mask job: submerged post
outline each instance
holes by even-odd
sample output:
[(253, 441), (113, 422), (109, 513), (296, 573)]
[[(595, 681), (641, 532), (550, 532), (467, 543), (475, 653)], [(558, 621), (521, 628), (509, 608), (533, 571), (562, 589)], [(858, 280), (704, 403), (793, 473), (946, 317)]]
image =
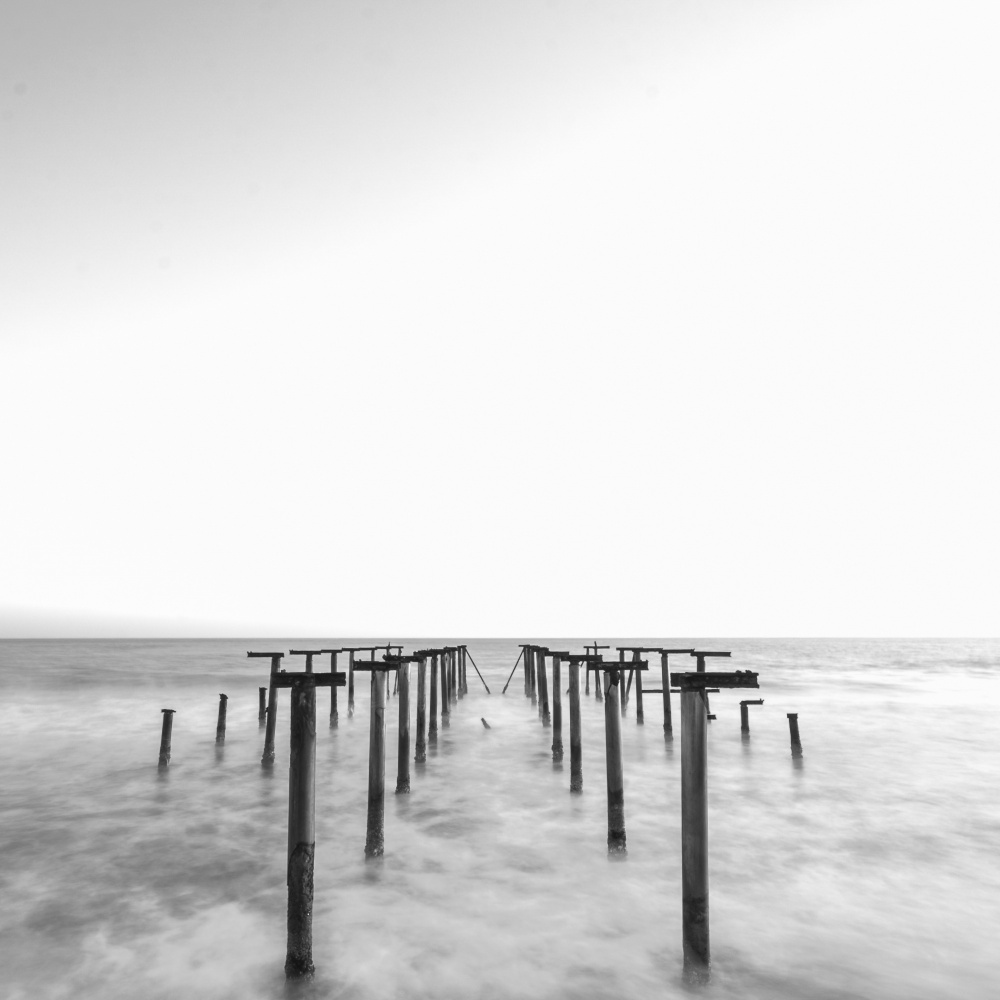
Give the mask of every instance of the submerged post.
[(218, 712), (216, 739), (217, 744), (225, 741), (226, 726), (227, 704), (228, 699), (227, 695), (220, 693), (220, 697)]
[(436, 744), (438, 731), (437, 712), (438, 664), (438, 653), (434, 652), (431, 656), (430, 697), (430, 712), (428, 742), (432, 744)]
[(537, 680), (536, 657), (537, 659), (536, 647), (531, 647), (531, 655), (528, 659), (529, 673), (529, 688), (531, 703), (532, 707), (537, 705)]
[(288, 904), (287, 909), (287, 946), (285, 967), (286, 979), (313, 976), (312, 945), (312, 918), (314, 886), (315, 820), (315, 676), (308, 674), (294, 675), (291, 680), (291, 726), (289, 772), (289, 795), (287, 865)]
[(259, 712), (258, 719), (262, 724), (266, 718), (266, 695), (267, 687), (259, 687)]
[(580, 662), (572, 657), (569, 663), (570, 732), (571, 754), (571, 769), (570, 792), (582, 792), (582, 754), (581, 731), (580, 680)]
[(546, 666), (545, 661), (547, 650), (540, 648), (536, 650), (538, 678), (539, 700), (538, 704), (540, 717), (544, 727), (550, 726), (551, 722)]
[(740, 702), (741, 720), (741, 732), (747, 734), (750, 732), (748, 706), (752, 704), (759, 705), (764, 704), (763, 699), (758, 699), (754, 700), (743, 700)]
[(416, 735), (415, 762), (420, 763), (426, 761), (426, 657), (422, 656), (418, 659), (417, 676), (417, 700), (416, 721), (417, 731)]
[(682, 727), (682, 859), (683, 950), (685, 970), (708, 969), (710, 962), (707, 821), (707, 709), (702, 690), (683, 690), (681, 697)]
[(172, 717), (175, 712), (173, 709), (160, 709), (163, 715), (162, 724), (158, 763), (159, 766), (165, 766), (169, 764), (171, 753)]
[(620, 710), (619, 706), (621, 681), (620, 671), (616, 669), (604, 669), (604, 687), (608, 813), (608, 854), (622, 855), (626, 854), (626, 837), (624, 817), (624, 786)]
[(552, 752), (554, 761), (561, 761), (564, 754), (562, 736), (561, 667), (560, 653), (549, 653), (552, 657), (552, 723), (553, 733)]
[(710, 963), (708, 854), (707, 742), (707, 688), (757, 688), (757, 674), (751, 672), (709, 673), (702, 671), (675, 675), (679, 682), (681, 694), (682, 794), (681, 811), (682, 833), (682, 932), (685, 975), (693, 979), (707, 979)]
[[(644, 724), (642, 677), (642, 671), (636, 669), (635, 676), (636, 714), (636, 722), (639, 726)], [(639, 654), (637, 650), (632, 657), (636, 660), (639, 659)]]
[(348, 663), (348, 718), (353, 717), (355, 708), (355, 700), (354, 696), (355, 690), (354, 678), (355, 652), (353, 649), (348, 651), (349, 658)]
[(440, 672), (440, 699), (441, 725), (442, 729), (450, 727), (450, 675), (451, 671), (450, 654), (447, 650), (442, 653)]
[(410, 664), (409, 660), (400, 660), (397, 667), (399, 716), (398, 717), (398, 750), (396, 794), (406, 794), (410, 792), (409, 751), (410, 747), (409, 720), (409, 690)]
[(384, 670), (372, 670), (371, 697), (368, 805), (365, 857), (382, 856), (384, 849), (384, 779), (385, 757), (385, 699), (386, 675)]
[(793, 756), (802, 756), (802, 749), (798, 726), (798, 713), (786, 713), (789, 725), (791, 751)]
[[(331, 685), (331, 698), (329, 724), (331, 728), (337, 728), (339, 721), (337, 684)], [(337, 656), (343, 650), (337, 649), (322, 649), (321, 653), (329, 653), (331, 657), (330, 666), (331, 674), (336, 674), (337, 670)]]
[(262, 767), (267, 767), (273, 764), (275, 756), (275, 738), (278, 694), (277, 679), (281, 660), (285, 654), (278, 652), (256, 652), (248, 651), (247, 658), (270, 658), (271, 662), (264, 748), (261, 760)]

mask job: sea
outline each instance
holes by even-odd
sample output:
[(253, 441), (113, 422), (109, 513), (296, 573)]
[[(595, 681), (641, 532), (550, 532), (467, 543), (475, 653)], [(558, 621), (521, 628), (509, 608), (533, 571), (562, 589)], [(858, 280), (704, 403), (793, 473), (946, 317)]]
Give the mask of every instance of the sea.
[[(564, 698), (564, 758), (553, 760), (552, 735), (526, 696), (520, 665), (503, 693), (523, 641), (578, 652), (596, 638), (520, 637), (508, 639), (372, 637), (352, 639), (0, 640), (0, 997), (20, 998), (350, 998), (355, 1000), (630, 998), (897, 1000), (997, 998), (1000, 987), (1000, 640), (597, 638), (606, 644), (731, 650), (726, 668), (759, 672), (759, 691), (712, 694), (708, 746), (711, 978), (697, 985), (683, 975), (681, 927), (681, 745), (678, 695), (674, 696), (674, 740), (665, 739), (661, 695), (645, 695), (643, 725), (636, 721), (634, 691), (622, 726), (627, 856), (608, 857), (604, 703), (582, 697), (583, 792), (570, 794), (568, 701)], [(246, 651), (388, 643), (413, 649), (465, 642), (469, 648), (468, 688), (423, 764), (411, 764), (411, 793), (395, 795), (398, 696), (387, 701), (385, 856), (365, 860), (369, 741), (369, 681), (359, 673), (353, 718), (340, 689), (338, 726), (329, 726), (330, 690), (317, 692), (314, 979), (285, 982), (289, 701), (280, 694), (274, 767), (263, 767), (258, 688), (267, 684), (268, 660), (247, 659)], [(175, 709), (170, 766), (157, 767), (163, 707)], [(219, 693), (228, 695), (226, 741), (215, 741)], [(758, 696), (765, 704), (750, 707), (750, 734), (741, 734), (739, 700)], [(792, 754), (787, 713), (797, 713), (803, 754)], [(645, 687), (661, 686), (654, 668)]]

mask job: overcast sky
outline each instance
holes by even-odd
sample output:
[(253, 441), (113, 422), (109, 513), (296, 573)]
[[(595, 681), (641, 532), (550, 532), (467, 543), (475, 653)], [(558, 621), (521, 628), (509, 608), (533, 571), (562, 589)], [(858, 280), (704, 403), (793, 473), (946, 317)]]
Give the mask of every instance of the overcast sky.
[(0, 635), (88, 634), (419, 635), (1000, 635), (1000, 419), (998, 415), (1000, 214), (1000, 13), (987, 0), (672, 0), (281, 2), (246, 0), (3, 0), (0, 24)]

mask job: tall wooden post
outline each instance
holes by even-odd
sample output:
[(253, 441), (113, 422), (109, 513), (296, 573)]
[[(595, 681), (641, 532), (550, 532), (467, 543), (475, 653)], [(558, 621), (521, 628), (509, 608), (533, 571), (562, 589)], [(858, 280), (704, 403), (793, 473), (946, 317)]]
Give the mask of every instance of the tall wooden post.
[(169, 764), (171, 753), (172, 731), (172, 717), (175, 712), (173, 709), (161, 709), (163, 717), (162, 721), (161, 738), (158, 761), (158, 766), (165, 766)]
[(294, 676), (291, 685), (291, 736), (290, 740), (287, 884), (288, 889), (286, 975), (289, 979), (311, 976), (314, 971), (312, 956), (312, 920), (314, 884), (315, 826), (315, 678), (308, 674)]
[(372, 669), (371, 692), (369, 779), (367, 825), (365, 857), (382, 856), (384, 848), (384, 782), (385, 760), (385, 711), (386, 671)]
[(258, 718), (261, 723), (264, 723), (266, 716), (266, 697), (267, 687), (259, 687), (259, 714)]
[(707, 758), (707, 708), (703, 692), (698, 690), (681, 690), (682, 728), (682, 882), (683, 914), (683, 948), (685, 969), (689, 971), (708, 970), (710, 961), (709, 924)]
[(524, 694), (526, 698), (530, 698), (530, 653), (528, 645), (523, 645), (522, 648), (524, 675)]
[(216, 740), (217, 744), (225, 741), (226, 727), (227, 706), (228, 696), (224, 694), (220, 694), (220, 698), (218, 712)]
[(450, 685), (450, 704), (457, 704), (458, 698), (458, 649), (452, 649), (450, 657), (450, 667), (449, 671)]
[[(330, 726), (334, 728), (338, 726), (339, 722), (338, 703), (338, 689), (336, 684), (331, 684)], [(331, 673), (336, 673), (338, 650), (330, 650), (331, 660)]]
[(426, 657), (421, 657), (418, 662), (417, 675), (417, 701), (416, 722), (417, 728), (415, 761), (419, 763), (426, 761)]
[(564, 755), (562, 735), (561, 668), (561, 660), (558, 654), (552, 653), (552, 716), (553, 738), (552, 749), (554, 761), (561, 761)]
[(398, 756), (396, 794), (410, 793), (409, 753), (410, 749), (409, 718), (409, 693), (410, 663), (402, 660), (397, 666), (399, 715), (398, 719)]
[(624, 786), (620, 712), (619, 705), (622, 676), (620, 670), (606, 670), (603, 675), (604, 685), (608, 811), (608, 853), (613, 854), (626, 854), (626, 837), (624, 817)]
[(595, 700), (599, 701), (603, 701), (603, 679), (601, 674), (599, 671), (595, 673)]
[(582, 758), (580, 688), (580, 665), (578, 661), (571, 659), (569, 667), (570, 727), (571, 759), (571, 775), (570, 788), (571, 792), (581, 792), (583, 787), (582, 780)]
[(430, 712), (428, 742), (436, 745), (438, 732), (437, 709), (438, 667), (439, 653), (435, 652), (431, 656), (430, 697)]
[(442, 654), (440, 673), (440, 694), (441, 728), (450, 728), (450, 661), (449, 652), (445, 650)]
[(355, 650), (348, 650), (348, 658), (348, 718), (353, 717), (355, 708), (355, 691), (354, 674)]
[(672, 740), (671, 691), (670, 693), (671, 681), (669, 672), (668, 655), (664, 650), (660, 652), (661, 663), (662, 695), (664, 719), (663, 728), (666, 740)]
[(532, 653), (529, 663), (529, 672), (530, 690), (531, 706), (537, 706), (537, 670), (536, 666), (537, 660), (537, 649), (533, 647), (531, 651)]
[(620, 672), (619, 692), (621, 717), (625, 719), (627, 712), (627, 706), (628, 696), (625, 684), (626, 679), (625, 674), (625, 653), (624, 649), (619, 649), (619, 661), (621, 665)]
[(278, 701), (278, 694), (277, 679), (281, 660), (285, 654), (278, 652), (258, 652), (248, 651), (247, 658), (271, 658), (269, 685), (264, 748), (261, 760), (262, 767), (268, 767), (273, 764), (275, 756), (275, 737)]
[[(644, 725), (642, 677), (642, 672), (638, 667), (635, 671), (636, 718), (637, 725)], [(639, 660), (640, 655), (637, 650), (633, 655), (633, 660)]]
[(547, 727), (551, 725), (547, 676), (545, 660), (547, 651), (543, 649), (536, 650), (539, 696), (539, 713), (543, 726)]

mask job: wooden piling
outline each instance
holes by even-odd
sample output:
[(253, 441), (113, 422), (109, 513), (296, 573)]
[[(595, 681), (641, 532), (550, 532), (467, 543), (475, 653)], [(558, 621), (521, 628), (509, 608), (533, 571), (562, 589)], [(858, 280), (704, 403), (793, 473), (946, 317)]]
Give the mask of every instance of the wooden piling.
[(604, 687), (608, 813), (608, 854), (621, 855), (626, 854), (626, 837), (624, 817), (624, 792), (623, 759), (621, 736), (620, 691), (622, 678), (620, 670), (607, 670), (604, 674)]
[[(636, 668), (635, 673), (636, 720), (637, 725), (644, 725), (643, 699), (642, 676), (642, 671)], [(639, 659), (638, 650), (634, 655), (633, 659)]]
[(458, 675), (459, 671), (458, 664), (458, 651), (456, 647), (451, 650), (449, 675), (450, 681), (450, 704), (457, 704), (458, 698)]
[(530, 647), (525, 644), (522, 648), (524, 676), (524, 694), (526, 698), (530, 698)]
[(571, 759), (571, 773), (570, 788), (571, 792), (582, 792), (583, 783), (582, 778), (581, 710), (580, 699), (580, 664), (576, 661), (571, 660), (569, 667), (570, 727)]
[(666, 740), (672, 740), (671, 687), (671, 681), (669, 673), (668, 654), (661, 651), (661, 669), (663, 712), (664, 719), (663, 728)]
[(385, 706), (386, 674), (385, 670), (372, 670), (371, 693), (368, 806), (365, 857), (382, 856), (384, 848), (384, 781), (385, 759)]
[(450, 673), (451, 669), (449, 652), (445, 651), (442, 655), (440, 671), (440, 704), (441, 718), (440, 723), (442, 728), (450, 728)]
[(293, 678), (291, 685), (291, 734), (290, 741), (287, 883), (288, 893), (287, 924), (286, 979), (312, 976), (314, 972), (312, 956), (312, 920), (314, 884), (315, 824), (315, 678), (307, 673)]
[(545, 660), (547, 651), (539, 648), (536, 652), (536, 658), (538, 677), (539, 700), (538, 705), (540, 718), (544, 727), (549, 727), (551, 723), (549, 698), (546, 665)]
[(409, 662), (400, 662), (396, 672), (398, 680), (397, 684), (399, 713), (398, 720), (398, 756), (396, 794), (405, 794), (410, 792), (409, 752), (410, 748), (409, 719), (409, 690), (410, 668)]
[(217, 723), (216, 742), (221, 743), (225, 741), (226, 727), (227, 705), (228, 697), (224, 694), (220, 694)]
[(529, 660), (529, 671), (530, 693), (531, 704), (533, 707), (537, 705), (537, 649), (532, 648), (531, 652), (532, 654)]
[(259, 687), (259, 721), (263, 723), (266, 718), (266, 697), (267, 687)]
[[(335, 729), (339, 724), (338, 701), (338, 687), (334, 683), (331, 687), (330, 726)], [(336, 673), (338, 650), (330, 650), (331, 660), (330, 668), (332, 673)]]
[(798, 713), (786, 713), (789, 725), (791, 751), (793, 756), (801, 756), (802, 752), (802, 747), (800, 739), (798, 724)]
[(175, 712), (173, 709), (161, 709), (163, 717), (162, 721), (161, 738), (158, 761), (159, 766), (165, 766), (169, 764), (171, 753), (172, 727), (172, 717)]
[(552, 720), (553, 736), (552, 749), (554, 761), (562, 761), (564, 754), (562, 735), (561, 668), (561, 660), (558, 654), (552, 654)]
[(694, 973), (708, 969), (710, 961), (709, 924), (707, 758), (707, 708), (703, 692), (683, 690), (681, 694), (682, 792), (682, 862), (683, 948), (685, 970)]
[(415, 762), (421, 763), (426, 760), (426, 656), (418, 661), (417, 676), (417, 700), (416, 723), (417, 728)]
[(261, 763), (262, 767), (268, 767), (273, 764), (275, 757), (275, 739), (278, 698), (278, 690), (276, 682), (281, 660), (285, 654), (276, 652), (256, 652), (248, 651), (247, 658), (267, 658), (271, 660), (266, 718), (265, 739)]
[(625, 650), (620, 648), (619, 651), (619, 662), (621, 665), (620, 671), (619, 690), (620, 707), (621, 717), (625, 718), (627, 714), (628, 693), (625, 684)]
[(355, 691), (354, 673), (355, 653), (354, 649), (347, 652), (349, 657), (348, 662), (348, 718), (353, 717), (355, 708), (355, 699), (354, 695)]
[(430, 695), (429, 697), (430, 707), (428, 742), (436, 745), (438, 732), (437, 709), (438, 665), (439, 656), (438, 653), (432, 653), (431, 658)]

